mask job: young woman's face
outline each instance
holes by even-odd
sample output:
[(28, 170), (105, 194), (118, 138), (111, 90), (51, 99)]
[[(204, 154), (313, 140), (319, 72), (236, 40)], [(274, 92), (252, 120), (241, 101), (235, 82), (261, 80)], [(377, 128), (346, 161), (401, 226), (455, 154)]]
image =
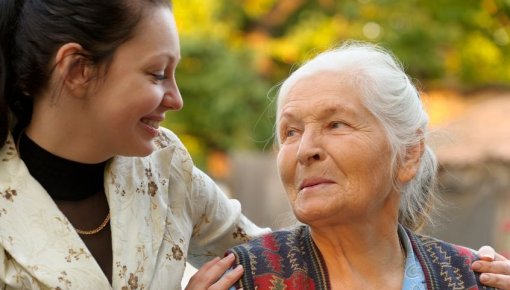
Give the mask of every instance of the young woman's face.
[(182, 108), (183, 102), (175, 80), (175, 70), (180, 57), (180, 52), (178, 34), (171, 10), (165, 7), (159, 7), (148, 11), (141, 19), (132, 38), (120, 46), (115, 53), (111, 64), (104, 78), (98, 80), (96, 84), (89, 93), (87, 100), (91, 118), (87, 120), (96, 131), (97, 141), (105, 147), (105, 151), (110, 151), (111, 155), (142, 156), (150, 154), (154, 148), (152, 141), (158, 134), (158, 127), (164, 119), (166, 110), (178, 110)]

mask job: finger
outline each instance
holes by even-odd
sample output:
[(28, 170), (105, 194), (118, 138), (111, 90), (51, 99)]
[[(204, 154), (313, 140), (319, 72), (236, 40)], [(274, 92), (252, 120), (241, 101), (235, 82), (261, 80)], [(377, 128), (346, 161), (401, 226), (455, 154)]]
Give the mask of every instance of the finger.
[(510, 290), (510, 278), (508, 275), (498, 274), (494, 274), (484, 273), (480, 275), (480, 282), (488, 286), (489, 286), (504, 290)]
[(208, 270), (212, 267), (219, 261), (220, 261), (221, 258), (217, 257), (214, 258), (207, 262), (201, 267), (200, 268), (199, 270)]
[(229, 289), (240, 279), (243, 274), (243, 267), (239, 264), (237, 267), (230, 271), (229, 271), (224, 275), (213, 285), (208, 289), (212, 290), (225, 290)]
[(487, 246), (483, 246), (478, 250), (478, 254), (481, 260), (488, 261), (493, 261), (495, 258), (495, 254), (496, 254), (495, 250), (491, 247), (486, 245)]
[(471, 268), (475, 271), (485, 273), (501, 274), (506, 275), (510, 275), (510, 266), (510, 261), (506, 260), (507, 261), (495, 261), (489, 262), (483, 261), (479, 260), (481, 261), (476, 261), (472, 264)]
[(232, 264), (236, 258), (232, 253), (222, 259), (216, 258), (208, 262), (201, 267), (191, 278), (186, 289), (205, 289), (207, 288), (218, 280)]
[(496, 252), (495, 255), (495, 261), (509, 261), (508, 258)]
[(221, 259), (218, 257), (216, 257), (211, 260), (207, 262), (199, 268), (197, 272), (190, 278), (187, 285), (185, 289), (187, 290), (200, 289), (205, 289), (204, 285), (206, 284), (206, 280), (205, 273), (207, 273), (214, 264), (216, 263)]

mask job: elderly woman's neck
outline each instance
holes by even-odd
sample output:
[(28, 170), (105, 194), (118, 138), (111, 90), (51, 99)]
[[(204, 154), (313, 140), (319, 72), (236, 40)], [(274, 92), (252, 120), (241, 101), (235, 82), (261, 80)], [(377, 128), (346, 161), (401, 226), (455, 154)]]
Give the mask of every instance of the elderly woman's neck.
[(398, 225), (394, 224), (390, 226), (370, 225), (362, 226), (358, 225), (348, 225), (335, 227), (335, 229), (311, 229), (312, 238), (319, 249), (325, 261), (329, 275), (332, 289), (401, 289), (403, 279), (405, 263), (405, 250), (400, 241), (398, 234)]

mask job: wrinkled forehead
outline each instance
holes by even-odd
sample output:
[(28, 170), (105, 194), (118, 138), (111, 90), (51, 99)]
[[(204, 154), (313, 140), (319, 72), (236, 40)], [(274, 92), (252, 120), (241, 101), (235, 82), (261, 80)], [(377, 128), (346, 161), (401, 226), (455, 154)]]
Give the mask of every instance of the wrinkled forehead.
[[(319, 69), (321, 70), (308, 71), (301, 73), (291, 75), (282, 85), (277, 98), (277, 121), (280, 119), (281, 112), (285, 105), (289, 100), (289, 98), (295, 96), (308, 97), (314, 94), (306, 94), (306, 91), (314, 91), (319, 89), (323, 92), (328, 92), (328, 89), (332, 95), (341, 90), (339, 88), (346, 87), (359, 92), (355, 95), (361, 96), (360, 88), (356, 84), (356, 73), (349, 71), (325, 69)], [(329, 83), (321, 82), (327, 79)]]

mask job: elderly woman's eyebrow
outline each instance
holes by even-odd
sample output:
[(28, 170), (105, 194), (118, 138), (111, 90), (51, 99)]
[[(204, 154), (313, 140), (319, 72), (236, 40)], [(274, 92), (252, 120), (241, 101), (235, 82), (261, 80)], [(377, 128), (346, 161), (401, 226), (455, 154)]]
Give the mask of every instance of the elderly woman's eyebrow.
[(348, 104), (343, 103), (339, 103), (333, 102), (334, 103), (329, 103), (322, 105), (318, 105), (312, 109), (316, 111), (315, 115), (319, 118), (324, 119), (332, 117), (336, 115), (347, 116), (352, 117), (357, 115), (356, 111)]

